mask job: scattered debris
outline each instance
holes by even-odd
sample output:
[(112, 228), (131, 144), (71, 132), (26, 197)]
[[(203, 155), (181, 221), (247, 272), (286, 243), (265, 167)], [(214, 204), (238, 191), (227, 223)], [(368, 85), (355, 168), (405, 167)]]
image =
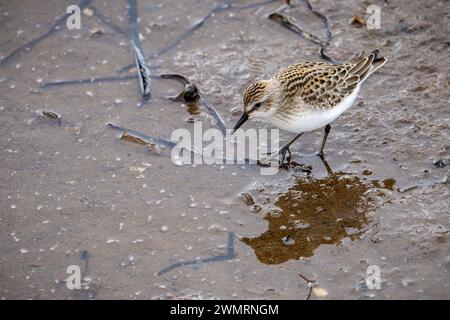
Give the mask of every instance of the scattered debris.
[(97, 27), (94, 27), (90, 29), (90, 37), (93, 38), (97, 38), (101, 37), (104, 33), (104, 32), (101, 28)]
[(251, 211), (255, 213), (259, 213), (262, 209), (262, 206), (257, 204), (254, 204), (250, 209)]
[(196, 86), (191, 83), (187, 78), (179, 74), (163, 74), (159, 76), (164, 79), (175, 79), (181, 81), (185, 86), (184, 90), (179, 94), (175, 97), (171, 97), (168, 99), (175, 101), (181, 101), (189, 104), (193, 104), (197, 103), (200, 98), (199, 93), (199, 92)]
[(255, 200), (253, 196), (250, 193), (246, 192), (245, 192), (240, 194), (241, 199), (243, 200), (245, 204), (249, 205), (253, 205), (255, 204)]
[(442, 181), (443, 184), (448, 184), (450, 181), (450, 168), (447, 173), (444, 177)]
[(283, 244), (286, 245), (293, 245), (295, 244), (295, 240), (293, 239), (288, 235), (282, 238), (282, 240)]
[(86, 7), (83, 11), (83, 13), (84, 15), (89, 17), (93, 16), (94, 12), (94, 10), (88, 7)]
[(328, 293), (325, 289), (318, 287), (314, 287), (312, 290), (312, 291), (317, 297), (322, 298), (326, 297), (328, 294)]
[(450, 164), (450, 159), (440, 159), (434, 162), (434, 166), (436, 166), (438, 168), (443, 168), (448, 165)]
[(57, 120), (61, 119), (61, 115), (55, 112), (51, 111), (43, 110), (42, 112), (41, 110), (41, 115), (53, 120)]
[(355, 25), (359, 27), (365, 26), (366, 24), (366, 23), (362, 17), (358, 15), (356, 15), (352, 17), (349, 22), (350, 24)]
[(225, 134), (226, 130), (225, 122), (219, 113), (213, 105), (209, 104), (207, 98), (199, 91), (197, 87), (190, 82), (187, 78), (182, 75), (178, 74), (163, 74), (159, 76), (163, 79), (175, 79), (182, 82), (185, 86), (185, 90), (181, 92), (178, 96), (171, 99), (179, 101), (181, 98), (184, 102), (189, 103), (200, 100), (199, 102), (207, 109), (210, 115), (211, 115), (221, 131), (221, 132)]

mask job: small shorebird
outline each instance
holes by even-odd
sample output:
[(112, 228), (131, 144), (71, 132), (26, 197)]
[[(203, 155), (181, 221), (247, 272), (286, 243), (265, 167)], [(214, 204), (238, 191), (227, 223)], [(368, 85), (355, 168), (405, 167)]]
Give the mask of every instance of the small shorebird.
[(298, 134), (278, 151), (281, 158), (280, 163), (284, 162), (286, 151), (290, 153), (289, 146), (305, 132), (312, 131), (325, 126), (325, 132), (319, 152), (319, 156), (323, 157), (323, 152), (326, 141), (331, 128), (331, 123), (354, 103), (363, 82), (376, 70), (385, 64), (386, 58), (377, 56), (380, 51), (376, 50), (355, 63), (331, 64), (320, 62), (308, 62), (292, 65), (277, 74), (269, 80), (261, 80), (249, 86), (244, 93), (243, 102), (243, 113), (233, 130), (235, 131), (243, 125), (248, 119), (259, 118), (281, 129), (296, 133)]

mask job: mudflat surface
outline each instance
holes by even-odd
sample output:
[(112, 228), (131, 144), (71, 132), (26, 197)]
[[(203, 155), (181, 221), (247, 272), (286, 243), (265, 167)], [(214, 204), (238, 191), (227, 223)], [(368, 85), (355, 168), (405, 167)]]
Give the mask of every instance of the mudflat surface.
[[(119, 139), (121, 132), (106, 126), (110, 123), (168, 140), (175, 128), (193, 128), (192, 122), (201, 120), (205, 129), (216, 125), (204, 105), (193, 109), (165, 99), (180, 92), (182, 85), (174, 80), (152, 80), (152, 100), (142, 104), (137, 79), (44, 87), (47, 82), (135, 75), (135, 70), (118, 71), (132, 62), (127, 2), (117, 0), (88, 2), (89, 10), (81, 15), (81, 30), (68, 30), (64, 23), (46, 37), (11, 55), (16, 49), (46, 33), (67, 9), (62, 1), (0, 1), (0, 93), (0, 299), (305, 299), (310, 291), (305, 278), (315, 282), (310, 299), (380, 299), (389, 298), (450, 299), (449, 184), (440, 183), (450, 168), (449, 3), (445, 1), (377, 1), (381, 11), (381, 30), (371, 30), (348, 23), (355, 14), (364, 17), (368, 2), (311, 0), (312, 7), (328, 18), (332, 37), (326, 52), (337, 61), (346, 61), (378, 48), (390, 61), (366, 82), (355, 105), (334, 122), (326, 149), (327, 169), (320, 159), (312, 154), (318, 150), (323, 132), (306, 133), (293, 147), (293, 161), (313, 166), (311, 175), (292, 167), (273, 176), (262, 176), (257, 165), (177, 165), (171, 162), (168, 147), (151, 149)], [(151, 74), (178, 73), (190, 78), (231, 127), (239, 118), (233, 108), (241, 106), (242, 92), (252, 81), (269, 77), (283, 67), (305, 60), (321, 61), (319, 46), (266, 17), (284, 3), (279, 1), (247, 7), (253, 1), (237, 1), (210, 14), (220, 1), (138, 1), (138, 9), (142, 48), (149, 61)], [(294, 7), (283, 11), (306, 30), (326, 40), (323, 22), (301, 1), (294, 2)], [(83, 273), (82, 290), (69, 290), (65, 284), (67, 266), (78, 265)], [(381, 272), (381, 290), (371, 290), (366, 286), (367, 267), (377, 265)], [(206, 21), (172, 47), (180, 35), (207, 16)], [(52, 119), (39, 113), (43, 110), (56, 112), (62, 118)], [(251, 122), (244, 127), (265, 127), (263, 123)], [(282, 141), (292, 136), (282, 132)], [(240, 193), (248, 193), (244, 202)], [(163, 48), (170, 48), (155, 56)]]

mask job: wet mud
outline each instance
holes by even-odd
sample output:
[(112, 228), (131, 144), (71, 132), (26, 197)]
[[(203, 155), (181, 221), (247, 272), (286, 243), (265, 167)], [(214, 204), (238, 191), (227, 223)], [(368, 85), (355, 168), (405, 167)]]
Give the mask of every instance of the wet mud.
[[(300, 1), (263, 0), (221, 1), (81, 1), (81, 30), (66, 29), (66, 3), (54, 0), (41, 2), (25, 1), (0, 1), (0, 161), (0, 299), (450, 299), (449, 205), (450, 110), (448, 2), (442, 1)], [(181, 127), (193, 132), (194, 124), (201, 121), (203, 128), (231, 129), (239, 118), (243, 91), (253, 81), (270, 77), (282, 68), (301, 61), (350, 61), (377, 48), (390, 60), (364, 84), (354, 106), (333, 122), (325, 150), (325, 163), (316, 154), (324, 131), (305, 133), (292, 147), (291, 164), (272, 176), (261, 175), (261, 167), (251, 164), (182, 165), (171, 161), (171, 132)], [(369, 3), (381, 7), (381, 28), (370, 31), (364, 23)], [(67, 267), (75, 265), (81, 269), (82, 289), (72, 290), (67, 287)], [(365, 282), (371, 265), (381, 270), (381, 289), (370, 289)], [(243, 128), (268, 128), (261, 122), (247, 122)], [(280, 132), (281, 143), (292, 138), (289, 133)]]

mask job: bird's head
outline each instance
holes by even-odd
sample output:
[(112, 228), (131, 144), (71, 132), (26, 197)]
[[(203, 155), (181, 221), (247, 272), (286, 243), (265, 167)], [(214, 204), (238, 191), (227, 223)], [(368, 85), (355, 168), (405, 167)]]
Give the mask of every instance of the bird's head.
[(271, 116), (276, 111), (276, 107), (280, 102), (280, 87), (278, 81), (271, 79), (269, 80), (263, 80), (253, 83), (245, 90), (243, 98), (243, 113), (233, 130), (235, 131), (250, 118), (257, 118), (264, 119)]

